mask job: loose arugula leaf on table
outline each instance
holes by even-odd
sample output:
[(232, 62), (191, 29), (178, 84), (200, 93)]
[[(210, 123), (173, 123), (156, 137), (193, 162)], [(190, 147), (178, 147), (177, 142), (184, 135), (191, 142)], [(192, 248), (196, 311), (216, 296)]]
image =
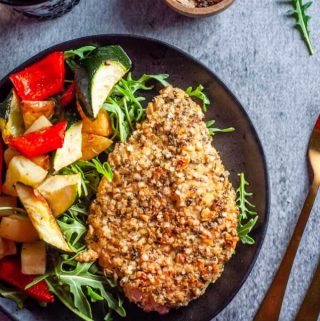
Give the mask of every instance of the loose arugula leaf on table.
[(206, 125), (209, 131), (209, 133), (212, 137), (213, 136), (218, 133), (230, 133), (235, 131), (235, 128), (231, 127), (223, 129), (221, 129), (213, 127), (214, 123), (215, 125), (215, 120), (210, 120), (206, 122)]
[(143, 100), (144, 102), (146, 98), (138, 94), (139, 91), (151, 91), (155, 86), (146, 84), (151, 80), (154, 80), (158, 82), (164, 87), (170, 84), (166, 81), (168, 74), (150, 75), (145, 74), (135, 81), (130, 72), (125, 80), (125, 78), (121, 79), (117, 85), (115, 86), (111, 95), (103, 106), (103, 108), (107, 110), (110, 116), (113, 131), (113, 135), (112, 139), (118, 139), (122, 142), (127, 140), (126, 139), (130, 136), (134, 129), (136, 123), (142, 121), (145, 117), (145, 109), (142, 104)]
[(253, 193), (246, 191), (246, 187), (250, 184), (246, 181), (244, 173), (238, 174), (240, 181), (239, 186), (237, 190), (237, 204), (239, 209), (239, 213), (238, 234), (240, 239), (242, 243), (251, 245), (255, 243), (255, 241), (249, 234), (255, 225), (258, 219), (257, 212), (252, 209), (256, 207), (247, 198), (252, 197)]
[(12, 300), (16, 303), (18, 308), (21, 309), (24, 307), (24, 302), (27, 298), (28, 296), (24, 293), (15, 289), (11, 288), (0, 283), (0, 295), (4, 297), (5, 298)]
[(310, 31), (308, 26), (308, 22), (312, 18), (306, 14), (307, 9), (312, 5), (312, 1), (309, 1), (305, 3), (302, 2), (302, 0), (293, 0), (291, 1), (292, 3), (293, 9), (288, 11), (288, 14), (293, 15), (296, 20), (296, 22), (295, 27), (300, 31), (301, 35), (307, 46), (308, 50), (311, 56), (313, 53), (313, 49), (310, 38)]
[(207, 107), (210, 103), (210, 101), (206, 94), (204, 92), (204, 88), (200, 83), (194, 90), (191, 86), (186, 89), (186, 93), (191, 97), (195, 97), (199, 99), (202, 103), (202, 108), (203, 112), (205, 112), (207, 111)]

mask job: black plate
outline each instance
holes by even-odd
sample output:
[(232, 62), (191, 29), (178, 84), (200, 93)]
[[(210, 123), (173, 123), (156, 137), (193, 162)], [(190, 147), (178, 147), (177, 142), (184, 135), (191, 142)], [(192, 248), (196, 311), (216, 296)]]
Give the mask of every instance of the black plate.
[[(221, 278), (207, 289), (206, 293), (198, 299), (190, 303), (187, 307), (172, 311), (164, 316), (160, 316), (155, 313), (144, 313), (134, 305), (126, 303), (128, 315), (125, 321), (209, 321), (231, 301), (247, 278), (255, 262), (261, 247), (267, 227), (269, 211), (269, 193), (268, 178), (265, 157), (257, 134), (251, 122), (241, 104), (213, 72), (187, 54), (162, 42), (145, 38), (122, 35), (98, 35), (69, 41), (55, 46), (35, 56), (17, 68), (15, 72), (37, 61), (52, 51), (61, 50), (67, 50), (90, 44), (97, 45), (119, 44), (124, 48), (134, 63), (133, 74), (137, 76), (143, 73), (168, 73), (172, 84), (182, 88), (203, 84), (212, 104), (207, 113), (207, 118), (216, 120), (218, 127), (235, 127), (237, 132), (229, 134), (221, 134), (214, 137), (214, 144), (220, 153), (226, 167), (230, 172), (234, 186), (238, 185), (238, 172), (245, 172), (250, 184), (250, 190), (254, 193), (253, 202), (257, 207), (259, 218), (257, 228), (252, 232), (257, 244), (253, 246), (245, 246), (239, 243), (236, 253), (227, 265)], [(18, 311), (4, 299), (0, 299), (0, 306), (14, 319), (28, 321), (35, 320), (42, 321), (71, 320), (78, 319), (59, 304), (54, 304), (45, 309), (39, 307), (35, 305), (28, 306), (28, 310)], [(0, 102), (4, 99), (11, 86), (6, 76), (0, 83)], [(156, 96), (156, 90), (151, 94)]]

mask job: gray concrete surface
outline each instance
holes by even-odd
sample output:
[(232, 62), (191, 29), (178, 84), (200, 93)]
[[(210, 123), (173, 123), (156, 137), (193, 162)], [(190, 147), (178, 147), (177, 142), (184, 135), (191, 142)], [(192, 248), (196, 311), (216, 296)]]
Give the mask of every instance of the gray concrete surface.
[[(164, 40), (181, 48), (199, 59), (217, 73), (226, 83), (243, 104), (251, 118), (261, 138), (267, 157), (271, 183), (271, 218), (268, 233), (260, 256), (249, 278), (231, 304), (214, 319), (218, 321), (244, 321), (251, 320), (269, 284), (286, 246), (308, 189), (308, 180), (305, 153), (310, 132), (319, 113), (320, 99), (320, 19), (319, 15), (320, 3), (316, 1), (310, 11), (313, 18), (310, 23), (315, 51), (315, 55), (310, 57), (297, 31), (293, 28), (294, 20), (285, 15), (290, 6), (289, 2), (278, 0), (239, 0), (229, 9), (218, 16), (195, 20), (177, 15), (164, 5), (161, 0), (81, 0), (80, 4), (69, 14), (55, 21), (37, 22), (23, 17), (0, 7), (0, 77), (37, 52), (59, 42), (82, 36), (103, 33), (122, 33), (144, 35)], [(291, 277), (281, 316), (282, 321), (294, 320), (294, 316), (307, 288), (319, 258), (320, 252), (320, 218), (319, 214), (320, 204), (319, 198), (307, 227)]]

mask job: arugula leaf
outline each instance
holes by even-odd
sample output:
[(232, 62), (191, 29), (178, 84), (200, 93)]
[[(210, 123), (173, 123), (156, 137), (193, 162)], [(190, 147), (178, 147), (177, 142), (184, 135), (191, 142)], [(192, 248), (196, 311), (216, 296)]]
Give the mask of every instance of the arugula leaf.
[(74, 70), (77, 66), (77, 60), (79, 60), (83, 59), (94, 50), (97, 48), (93, 46), (84, 46), (75, 50), (69, 50), (64, 52), (64, 58), (67, 64), (70, 68), (72, 70)]
[(255, 225), (258, 219), (257, 212), (251, 209), (256, 208), (247, 198), (252, 197), (253, 193), (247, 192), (245, 187), (250, 184), (246, 181), (244, 173), (237, 174), (240, 178), (240, 183), (238, 188), (236, 192), (238, 197), (236, 201), (239, 209), (239, 218), (238, 216), (239, 221), (237, 230), (240, 239), (242, 243), (247, 244), (251, 244), (249, 245), (255, 244), (255, 241), (249, 234)]
[(21, 309), (24, 307), (24, 302), (27, 298), (27, 295), (21, 291), (11, 288), (0, 283), (0, 295), (4, 297), (14, 301), (17, 305), (18, 308)]
[(84, 46), (74, 50), (69, 50), (64, 52), (64, 58), (67, 59), (71, 57), (77, 57), (81, 59), (85, 58), (86, 55), (92, 51), (96, 49), (96, 47), (94, 46)]
[(90, 297), (92, 302), (103, 301), (104, 299), (103, 297), (96, 292), (89, 286), (87, 286), (87, 293), (89, 297)]
[(191, 86), (186, 89), (186, 93), (191, 97), (195, 97), (199, 99), (202, 103), (202, 108), (203, 112), (206, 112), (207, 110), (207, 105), (211, 104), (209, 99), (204, 92), (204, 88), (200, 83), (194, 90)]
[(302, 2), (302, 0), (292, 0), (292, 5), (294, 9), (288, 11), (288, 14), (292, 15), (296, 20), (296, 22), (295, 27), (300, 31), (301, 35), (307, 46), (310, 55), (313, 55), (313, 49), (310, 38), (310, 31), (308, 26), (308, 22), (312, 18), (306, 14), (307, 9), (312, 5), (312, 1), (309, 1), (305, 3)]
[(62, 216), (57, 220), (59, 225), (62, 230), (65, 237), (69, 246), (76, 252), (78, 252), (84, 249), (85, 245), (83, 241), (82, 241), (87, 231), (87, 228), (85, 224), (78, 216), (73, 214), (73, 210), (69, 209), (67, 213)]
[(215, 124), (215, 120), (210, 120), (206, 122), (206, 125), (209, 131), (209, 133), (212, 137), (213, 136), (218, 133), (230, 133), (235, 131), (235, 128), (231, 127), (223, 129), (218, 129), (220, 128), (211, 127)]
[(168, 78), (168, 74), (151, 75), (145, 74), (136, 80), (133, 79), (131, 73), (129, 73), (126, 79), (122, 78), (114, 88), (112, 93), (103, 106), (103, 108), (107, 110), (110, 116), (113, 133), (112, 139), (118, 139), (122, 142), (126, 141), (133, 131), (136, 123), (142, 121), (145, 117), (145, 109), (142, 105), (142, 102), (145, 101), (145, 97), (138, 95), (138, 91), (151, 91), (155, 86), (146, 84), (153, 79), (158, 82), (164, 87), (170, 84), (165, 80)]
[(79, 160), (72, 164), (64, 168), (59, 172), (64, 175), (75, 174), (80, 173), (81, 177), (78, 188), (78, 196), (82, 197), (83, 194), (85, 197), (92, 196), (96, 191), (99, 183), (101, 179), (101, 175), (106, 177), (109, 180), (111, 180), (113, 176), (112, 171), (110, 166), (107, 162), (101, 163), (98, 157), (89, 161)]
[(80, 160), (76, 162), (77, 165), (85, 171), (88, 170), (94, 170), (99, 174), (100, 174), (105, 177), (110, 181), (112, 180), (113, 176), (112, 170), (110, 165), (108, 162), (100, 163), (102, 162), (98, 159), (100, 158), (94, 158), (93, 160), (87, 161)]
[[(60, 260), (55, 266), (51, 276), (46, 279), (50, 289), (66, 306), (84, 320), (93, 320), (92, 313), (92, 308), (88, 298), (100, 301), (106, 304), (108, 308), (114, 311), (120, 316), (125, 317), (126, 313), (123, 307), (123, 303), (121, 299), (116, 300), (111, 293), (106, 292), (106, 286), (114, 286), (113, 282), (108, 282), (108, 278), (101, 274), (93, 273), (91, 267), (95, 265), (94, 263), (80, 263), (74, 260)], [(68, 287), (69, 291), (65, 291)], [(93, 269), (94, 272), (97, 269)]]
[(103, 108), (109, 112), (109, 116), (110, 116), (113, 133), (113, 135), (112, 139), (119, 138), (121, 142), (127, 141), (126, 140), (129, 135), (129, 127), (126, 123), (124, 119), (125, 119), (125, 115), (119, 104), (114, 100), (111, 98), (109, 98), (107, 103), (103, 104)]

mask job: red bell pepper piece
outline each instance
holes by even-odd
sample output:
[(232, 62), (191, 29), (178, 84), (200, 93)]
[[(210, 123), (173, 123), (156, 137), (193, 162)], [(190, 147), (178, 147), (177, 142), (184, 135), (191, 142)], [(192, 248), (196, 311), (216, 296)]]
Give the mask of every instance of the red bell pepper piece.
[(47, 284), (45, 281), (41, 281), (29, 288), (25, 289), (26, 286), (35, 279), (36, 276), (22, 274), (21, 269), (21, 264), (19, 260), (15, 258), (10, 258), (8, 257), (0, 260), (0, 279), (17, 288), (23, 291), (31, 297), (35, 298), (35, 299), (49, 303), (54, 303), (54, 295), (50, 292)]
[(15, 137), (10, 137), (7, 142), (7, 144), (14, 147), (26, 157), (31, 158), (39, 156), (55, 150), (62, 147), (64, 142), (65, 133), (67, 125), (67, 121), (63, 121), (52, 126), (36, 132), (32, 132), (21, 136)]
[(71, 103), (75, 96), (75, 82), (72, 82), (65, 92), (63, 94), (61, 97), (61, 101), (60, 99), (61, 104), (63, 107), (66, 106)]
[(17, 73), (13, 74), (9, 77), (13, 84), (17, 92), (18, 96), (24, 100), (38, 101), (47, 99), (49, 97), (62, 91), (64, 87), (65, 70), (64, 61), (64, 56), (63, 52), (54, 52), (43, 59)]

